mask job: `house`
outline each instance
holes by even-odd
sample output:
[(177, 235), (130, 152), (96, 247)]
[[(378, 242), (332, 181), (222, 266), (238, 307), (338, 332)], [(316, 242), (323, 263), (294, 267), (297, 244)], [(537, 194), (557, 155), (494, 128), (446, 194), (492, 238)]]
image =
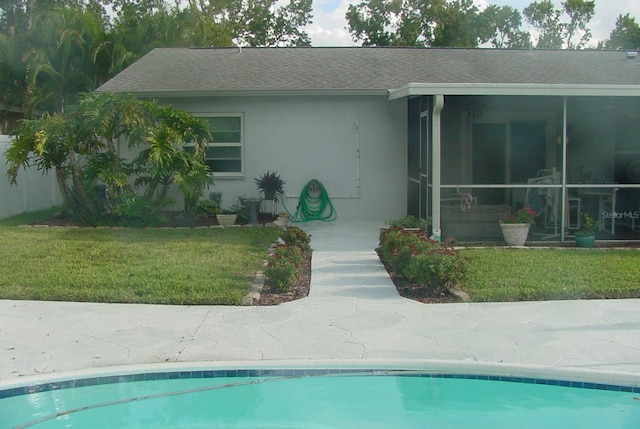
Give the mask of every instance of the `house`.
[(534, 237), (562, 241), (580, 226), (581, 213), (588, 212), (598, 221), (601, 239), (640, 239), (640, 81), (640, 61), (637, 52), (609, 51), (454, 49), (355, 47), (351, 48), (257, 48), (155, 49), (101, 87), (99, 91), (124, 92), (159, 100), (208, 119), (214, 135), (208, 161), (216, 174), (215, 192), (222, 192), (224, 204), (232, 203), (235, 196), (256, 194), (253, 179), (268, 170), (277, 170), (286, 181), (286, 206), (293, 211), (301, 190), (310, 179), (318, 179), (326, 188), (340, 219), (384, 219), (409, 214), (431, 218), (434, 234), (472, 241), (498, 238), (498, 221), (526, 204), (538, 212)]

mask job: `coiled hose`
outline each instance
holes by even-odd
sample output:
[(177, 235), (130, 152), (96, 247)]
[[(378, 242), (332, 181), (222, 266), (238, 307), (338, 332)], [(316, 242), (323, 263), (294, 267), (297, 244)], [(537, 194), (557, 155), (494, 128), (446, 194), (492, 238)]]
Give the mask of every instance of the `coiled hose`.
[(285, 209), (289, 214), (292, 222), (306, 222), (316, 220), (324, 221), (326, 222), (336, 220), (337, 214), (331, 202), (325, 187), (317, 179), (312, 179), (304, 186), (301, 192), (298, 205), (295, 214), (291, 214), (285, 205)]

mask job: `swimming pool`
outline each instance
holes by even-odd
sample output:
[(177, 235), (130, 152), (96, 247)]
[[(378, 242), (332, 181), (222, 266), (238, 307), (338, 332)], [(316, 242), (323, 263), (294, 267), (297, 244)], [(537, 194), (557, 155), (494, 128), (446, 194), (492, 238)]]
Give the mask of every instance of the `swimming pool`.
[(516, 427), (521, 428), (640, 428), (640, 387), (636, 385), (612, 384), (561, 379), (472, 373), (438, 369), (394, 368), (258, 368), (233, 369), (222, 368), (195, 368), (76, 377), (0, 389), (0, 419), (2, 428), (228, 428), (453, 428), (462, 427), (485, 428)]

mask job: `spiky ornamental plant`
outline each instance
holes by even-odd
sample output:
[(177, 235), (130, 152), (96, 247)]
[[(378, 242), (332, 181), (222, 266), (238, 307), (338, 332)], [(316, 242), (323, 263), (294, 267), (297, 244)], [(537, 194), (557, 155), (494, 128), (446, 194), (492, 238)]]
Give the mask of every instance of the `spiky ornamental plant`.
[(266, 200), (272, 200), (277, 203), (279, 199), (279, 195), (284, 193), (283, 187), (285, 183), (280, 176), (276, 171), (272, 172), (267, 171), (266, 173), (259, 177), (254, 179), (255, 182), (259, 191), (263, 193)]

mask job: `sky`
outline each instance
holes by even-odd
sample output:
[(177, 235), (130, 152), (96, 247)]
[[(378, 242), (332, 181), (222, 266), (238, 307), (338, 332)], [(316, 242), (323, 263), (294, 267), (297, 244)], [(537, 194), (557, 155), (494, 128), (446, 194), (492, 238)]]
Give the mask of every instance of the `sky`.
[[(358, 3), (362, 0), (314, 0), (313, 23), (306, 28), (312, 42), (312, 46), (356, 46), (346, 28), (345, 14), (350, 3)], [(608, 39), (610, 32), (614, 28), (617, 17), (629, 13), (640, 24), (640, 0), (596, 0), (595, 14), (589, 25), (593, 36), (590, 44), (596, 45), (597, 41)], [(528, 5), (535, 0), (473, 0), (480, 9), (484, 9), (489, 4), (494, 4), (499, 6), (507, 5), (517, 9), (521, 12)], [(553, 0), (558, 8), (561, 4), (561, 0)]]

